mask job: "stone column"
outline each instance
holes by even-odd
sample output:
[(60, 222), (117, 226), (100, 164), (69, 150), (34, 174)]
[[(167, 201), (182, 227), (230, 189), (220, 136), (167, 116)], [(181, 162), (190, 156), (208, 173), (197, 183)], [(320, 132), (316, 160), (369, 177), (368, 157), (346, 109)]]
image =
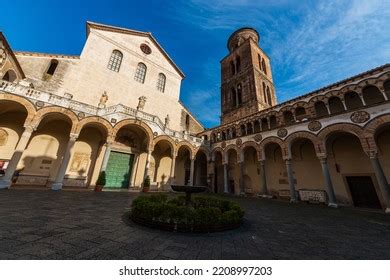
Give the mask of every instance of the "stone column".
[(330, 108), (328, 103), (325, 103), (326, 108), (329, 116), (330, 114), (331, 116), (331, 113)]
[(172, 158), (171, 167), (170, 174), (171, 184), (174, 184), (175, 182), (175, 173), (176, 159), (176, 155), (173, 155)]
[(385, 210), (386, 213), (390, 214), (390, 192), (389, 185), (386, 178), (376, 153), (370, 155), (370, 160), (373, 168), (380, 188), (385, 204), (386, 209)]
[(135, 175), (136, 171), (135, 173), (137, 167), (136, 163), (139, 156), (140, 155), (134, 155), (134, 159), (133, 160), (131, 174), (130, 173), (129, 187), (134, 187), (134, 179)]
[(239, 183), (240, 191), (240, 195), (244, 195), (245, 194), (244, 185), (244, 178), (243, 180), (244, 173), (243, 175), (244, 171), (244, 162), (240, 161), (242, 162), (238, 162), (239, 166)]
[(296, 195), (294, 179), (293, 172), (292, 168), (291, 159), (287, 159), (285, 160), (287, 172), (289, 184), (290, 191), (290, 195), (291, 197), (290, 202), (297, 202), (297, 195)]
[(228, 186), (228, 164), (226, 163), (223, 164), (224, 170), (224, 193), (229, 193)]
[(194, 168), (195, 158), (193, 159), (191, 159), (190, 174), (189, 185), (192, 186), (194, 185)]
[(383, 90), (381, 90), (382, 95), (383, 94), (385, 101), (389, 100), (388, 99), (388, 98), (385, 91)]
[(102, 163), (100, 172), (105, 171), (106, 171), (107, 166), (111, 150), (112, 143), (108, 142), (105, 145), (106, 148), (105, 151)]
[(344, 110), (347, 111), (347, 107), (344, 99), (341, 99), (341, 101), (343, 105)]
[(0, 189), (5, 189), (10, 187), (12, 183), (12, 179), (15, 172), (18, 164), (21, 158), (23, 153), (26, 148), (29, 141), (34, 130), (32, 127), (26, 127), (20, 138), (18, 143), (12, 156), (8, 164), (7, 168), (3, 177), (0, 177)]
[(364, 106), (366, 106), (366, 102), (365, 101), (362, 93), (360, 93), (359, 96), (360, 100), (361, 99), (363, 107)]
[(145, 166), (144, 175), (144, 180), (148, 175), (149, 177), (150, 161), (151, 155), (152, 151), (153, 150), (149, 149), (147, 155)]
[(261, 195), (264, 197), (269, 197), (269, 195), (267, 185), (266, 175), (265, 160), (261, 160), (259, 161), (260, 165), (260, 173), (261, 179), (262, 191)]
[(71, 151), (79, 135), (75, 134), (70, 134), (70, 137), (65, 150), (64, 154), (63, 154), (59, 169), (58, 169), (54, 182), (51, 182), (49, 186), (50, 186), (52, 190), (60, 190), (62, 189), (64, 177), (70, 160), (71, 155)]
[(321, 164), (323, 176), (325, 181), (325, 188), (328, 195), (329, 202), (328, 205), (329, 207), (333, 207), (337, 208), (338, 207), (336, 199), (332, 182), (328, 167), (327, 158), (325, 157), (320, 157), (319, 159)]

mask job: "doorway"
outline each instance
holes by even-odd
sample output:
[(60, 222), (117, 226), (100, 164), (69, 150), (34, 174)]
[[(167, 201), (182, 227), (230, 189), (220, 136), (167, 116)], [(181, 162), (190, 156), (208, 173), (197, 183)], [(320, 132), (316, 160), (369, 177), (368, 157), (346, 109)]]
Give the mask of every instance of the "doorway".
[(117, 152), (111, 152), (109, 158), (107, 165), (106, 172), (106, 188), (128, 188), (129, 184), (131, 171), (133, 167), (134, 156), (133, 154), (129, 154)]
[(354, 206), (357, 207), (367, 208), (380, 209), (382, 208), (378, 197), (371, 176), (347, 176), (346, 179), (352, 198)]

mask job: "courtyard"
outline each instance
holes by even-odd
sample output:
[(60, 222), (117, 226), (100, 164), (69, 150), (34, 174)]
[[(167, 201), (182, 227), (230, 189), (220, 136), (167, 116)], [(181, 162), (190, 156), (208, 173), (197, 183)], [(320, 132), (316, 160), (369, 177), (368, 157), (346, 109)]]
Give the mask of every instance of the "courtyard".
[(246, 212), (245, 221), (242, 227), (236, 230), (209, 234), (188, 234), (167, 232), (141, 227), (130, 222), (127, 216), (131, 202), (139, 194), (124, 192), (104, 192), (100, 193), (68, 191), (57, 192), (34, 190), (6, 190), (0, 192), (0, 259), (390, 259), (390, 216), (377, 212), (368, 212), (350, 208), (334, 209), (319, 205), (293, 204), (281, 201), (239, 197), (227, 197), (233, 200), (239, 202)]

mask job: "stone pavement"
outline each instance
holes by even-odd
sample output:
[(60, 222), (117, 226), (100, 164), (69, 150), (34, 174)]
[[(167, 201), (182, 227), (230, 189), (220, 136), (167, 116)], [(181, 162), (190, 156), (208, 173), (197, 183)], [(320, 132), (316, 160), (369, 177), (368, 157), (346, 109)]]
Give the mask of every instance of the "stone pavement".
[(239, 202), (246, 211), (246, 221), (240, 229), (228, 232), (208, 234), (184, 234), (167, 232), (145, 228), (129, 222), (126, 215), (132, 200), (139, 194), (119, 192), (106, 192), (100, 193), (63, 191), (59, 192), (30, 190), (2, 190), (0, 194), (0, 259), (390, 259), (390, 216), (379, 213), (365, 212), (347, 208), (335, 209), (317, 205), (295, 204), (272, 200), (232, 197), (228, 198)]

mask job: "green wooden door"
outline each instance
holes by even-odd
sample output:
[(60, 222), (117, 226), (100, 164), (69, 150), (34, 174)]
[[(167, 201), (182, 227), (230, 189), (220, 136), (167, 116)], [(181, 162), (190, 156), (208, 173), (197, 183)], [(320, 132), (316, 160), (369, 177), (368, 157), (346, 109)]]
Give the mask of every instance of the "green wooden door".
[(111, 151), (106, 170), (106, 188), (128, 188), (129, 184), (130, 176), (133, 164), (134, 155), (130, 154), (116, 152), (112, 152)]

